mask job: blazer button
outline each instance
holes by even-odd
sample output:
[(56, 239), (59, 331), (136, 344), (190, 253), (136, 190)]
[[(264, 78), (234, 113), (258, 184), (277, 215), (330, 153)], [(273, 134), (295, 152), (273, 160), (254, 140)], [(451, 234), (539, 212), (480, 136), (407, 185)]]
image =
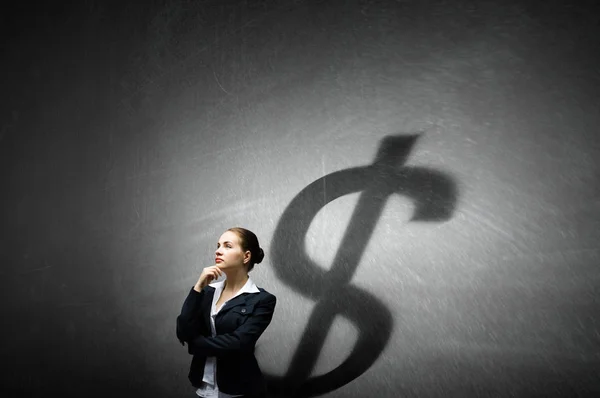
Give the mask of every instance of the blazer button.
[(247, 312), (246, 311), (246, 309), (244, 308), (240, 311), (243, 313)]

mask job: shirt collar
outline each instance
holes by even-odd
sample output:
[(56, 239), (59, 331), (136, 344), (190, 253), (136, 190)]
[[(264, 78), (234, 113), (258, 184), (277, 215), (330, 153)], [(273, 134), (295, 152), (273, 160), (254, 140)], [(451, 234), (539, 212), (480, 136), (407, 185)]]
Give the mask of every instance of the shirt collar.
[[(243, 293), (260, 293), (260, 291), (250, 277), (248, 279), (244, 286), (238, 291), (234, 297), (235, 297)], [(214, 282), (208, 285), (216, 289), (215, 293), (222, 291), (224, 284), (225, 280), (218, 282)]]

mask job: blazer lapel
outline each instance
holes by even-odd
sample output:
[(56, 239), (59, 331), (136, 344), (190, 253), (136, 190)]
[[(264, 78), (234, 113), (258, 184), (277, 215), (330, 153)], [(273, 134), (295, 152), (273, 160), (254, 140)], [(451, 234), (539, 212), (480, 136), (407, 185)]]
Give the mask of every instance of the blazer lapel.
[(232, 308), (239, 305), (245, 305), (247, 300), (251, 295), (251, 294), (246, 293), (242, 293), (242, 294), (232, 299), (224, 305), (222, 309), (219, 311), (218, 315), (220, 315), (226, 312)]

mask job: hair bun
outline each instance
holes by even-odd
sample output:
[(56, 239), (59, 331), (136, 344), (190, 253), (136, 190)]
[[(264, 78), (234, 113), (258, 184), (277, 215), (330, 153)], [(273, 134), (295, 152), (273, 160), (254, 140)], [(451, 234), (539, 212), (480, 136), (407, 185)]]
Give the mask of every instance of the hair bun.
[(264, 253), (263, 249), (259, 247), (256, 260), (255, 261), (256, 265), (257, 264), (261, 263), (264, 257)]

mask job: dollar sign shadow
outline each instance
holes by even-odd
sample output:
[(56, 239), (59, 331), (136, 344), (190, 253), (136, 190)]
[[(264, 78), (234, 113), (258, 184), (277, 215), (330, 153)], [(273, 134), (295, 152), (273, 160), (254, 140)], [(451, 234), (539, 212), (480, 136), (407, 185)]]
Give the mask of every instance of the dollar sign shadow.
[[(457, 198), (455, 182), (446, 174), (429, 168), (404, 166), (405, 162), (420, 134), (389, 136), (383, 139), (373, 164), (363, 167), (352, 168), (329, 174), (311, 183), (298, 194), (286, 208), (275, 231), (272, 247), (273, 264), (277, 276), (295, 291), (316, 303), (287, 372), (284, 376), (265, 375), (270, 397), (313, 397), (335, 390), (357, 378), (372, 366), (387, 345), (393, 328), (392, 314), (374, 294), (349, 284), (379, 219), (387, 198), (393, 194), (405, 195), (414, 202), (415, 208), (411, 221), (424, 221), (441, 222), (450, 218), (454, 210)], [(359, 192), (360, 196), (331, 267), (328, 271), (314, 263), (304, 251), (305, 237), (312, 221), (320, 209), (330, 202), (342, 196)], [(341, 315), (353, 323), (359, 332), (356, 344), (341, 364), (326, 374), (310, 377), (336, 315)]]

